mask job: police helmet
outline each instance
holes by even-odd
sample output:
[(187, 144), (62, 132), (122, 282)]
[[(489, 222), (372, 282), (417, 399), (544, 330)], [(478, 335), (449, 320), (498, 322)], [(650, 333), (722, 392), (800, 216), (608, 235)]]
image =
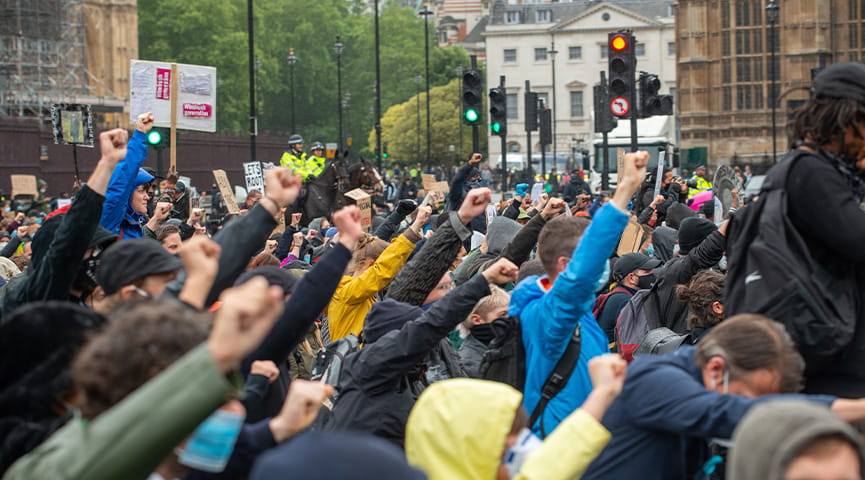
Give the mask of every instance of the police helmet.
[(288, 143), (289, 145), (302, 144), (304, 143), (303, 139), (300, 135), (294, 134), (289, 137)]
[(324, 150), (324, 147), (322, 143), (317, 141), (313, 143), (312, 144), (310, 148), (311, 151), (318, 150)]

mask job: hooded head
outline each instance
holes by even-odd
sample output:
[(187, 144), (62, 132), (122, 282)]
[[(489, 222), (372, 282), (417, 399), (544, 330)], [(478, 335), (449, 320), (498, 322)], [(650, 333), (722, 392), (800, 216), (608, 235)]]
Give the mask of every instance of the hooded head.
[[(822, 440), (836, 439), (839, 445), (848, 444), (858, 460), (858, 478), (865, 478), (865, 449), (861, 435), (853, 428), (823, 406), (804, 401), (790, 400), (777, 400), (756, 406), (740, 422), (733, 435), (733, 446), (729, 459), (727, 471), (728, 479), (737, 480), (784, 480), (794, 461), (813, 450)], [(834, 454), (843, 449), (835, 448)]]
[(677, 234), (676, 230), (667, 226), (661, 226), (652, 231), (652, 242), (654, 246), (655, 252), (654, 256), (660, 260), (665, 262), (672, 258)]
[(695, 217), (691, 217), (684, 220), (679, 227), (678, 236), (678, 240), (680, 247), (680, 254), (684, 255), (688, 254), (690, 250), (700, 245), (717, 227), (713, 222), (704, 218)]
[(497, 216), (489, 223), (486, 234), (487, 252), (498, 255), (502, 252), (505, 248), (517, 234), (523, 226), (510, 218)]
[(515, 389), (502, 383), (470, 379), (453, 379), (437, 382), (426, 389), (420, 397), (412, 410), (407, 423), (405, 449), (410, 464), (424, 470), (430, 480), (473, 479), (491, 479), (496, 478), (508, 436), (511, 432), (517, 412), (521, 405), (522, 395)]
[[(146, 184), (148, 184), (155, 178), (143, 168), (139, 168), (134, 184), (135, 188), (131, 194), (128, 206), (127, 213), (132, 214), (136, 213), (142, 215), (147, 213), (147, 203), (150, 198)], [(145, 188), (141, 186), (145, 184)]]
[(385, 299), (385, 300), (375, 303), (369, 312), (365, 320), (362, 336), (364, 344), (372, 344), (387, 333), (391, 331), (399, 330), (407, 322), (416, 319), (423, 315), (423, 310), (419, 307), (391, 299)]

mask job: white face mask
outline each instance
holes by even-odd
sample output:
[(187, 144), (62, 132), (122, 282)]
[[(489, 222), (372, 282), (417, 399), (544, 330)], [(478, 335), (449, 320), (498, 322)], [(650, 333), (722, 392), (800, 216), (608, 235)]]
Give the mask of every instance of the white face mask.
[(510, 478), (517, 478), (522, 465), (532, 452), (541, 446), (544, 443), (527, 428), (523, 428), (518, 435), (516, 443), (507, 449), (502, 463), (508, 471)]

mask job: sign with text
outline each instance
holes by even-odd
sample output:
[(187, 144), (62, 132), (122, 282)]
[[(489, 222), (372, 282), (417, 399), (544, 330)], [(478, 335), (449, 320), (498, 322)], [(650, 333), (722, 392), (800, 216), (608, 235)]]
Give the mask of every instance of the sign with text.
[(20, 195), (31, 195), (35, 197), (38, 196), (37, 180), (34, 175), (11, 175), (12, 193), (13, 197)]
[[(173, 99), (177, 114), (176, 128), (180, 129), (212, 132), (216, 132), (216, 101), (217, 71), (215, 67), (183, 64), (176, 64), (177, 78), (172, 78), (172, 63), (132, 60), (130, 70), (130, 118), (134, 122), (140, 113), (153, 112), (155, 119), (154, 126), (171, 127), (171, 103)], [(176, 90), (172, 92), (172, 85), (176, 85)]]
[(53, 104), (51, 108), (51, 112), (54, 142), (56, 144), (70, 144), (90, 147), (94, 146), (93, 120), (91, 106), (84, 104)]
[(223, 169), (217, 169), (212, 171), (219, 190), (222, 195), (226, 208), (230, 214), (239, 215), (240, 211), (238, 206), (237, 201), (226, 173)]
[(260, 162), (249, 162), (247, 163), (243, 163), (246, 186), (247, 193), (248, 192), (254, 189), (260, 191), (264, 196), (264, 181), (262, 168)]
[(358, 188), (345, 193), (345, 196), (355, 201), (357, 206), (361, 212), (361, 225), (366, 232), (370, 232), (372, 215), (371, 204), (371, 197), (363, 190)]

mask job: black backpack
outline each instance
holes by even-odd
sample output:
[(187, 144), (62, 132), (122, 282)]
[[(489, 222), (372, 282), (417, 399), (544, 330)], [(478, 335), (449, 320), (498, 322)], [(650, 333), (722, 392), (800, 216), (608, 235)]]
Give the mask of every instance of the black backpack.
[(360, 342), (357, 336), (352, 334), (330, 343), (316, 353), (310, 377), (310, 381), (317, 381), (328, 384), (334, 387), (333, 395), (328, 399), (322, 402), (322, 407), (312, 427), (322, 428), (329, 420), (334, 406), (339, 396), (338, 386), (345, 359), (349, 354), (359, 351), (360, 347)]
[[(526, 362), (525, 351), (522, 341), (522, 331), (519, 317), (513, 316), (495, 320), (492, 324), (494, 336), (483, 356), (480, 372), (482, 378), (507, 384), (522, 392), (525, 386), (526, 372)], [(581, 348), (581, 335), (579, 324), (575, 329), (563, 354), (543, 384), (540, 400), (530, 415), (529, 422), (531, 428), (541, 418), (540, 428), (541, 438), (546, 437), (542, 415), (547, 405), (566, 385), (578, 362)]]
[(734, 213), (727, 234), (728, 270), (725, 297), (725, 310), (731, 315), (742, 313), (759, 313), (784, 324), (806, 361), (806, 371), (812, 373), (830, 363), (831, 359), (845, 348), (853, 336), (857, 319), (855, 305), (856, 285), (847, 278), (835, 276), (814, 259), (810, 250), (788, 216), (788, 200), (785, 188), (789, 171), (794, 163), (804, 156), (819, 154), (797, 149), (788, 153), (784, 160), (769, 172), (760, 192), (759, 199)]

